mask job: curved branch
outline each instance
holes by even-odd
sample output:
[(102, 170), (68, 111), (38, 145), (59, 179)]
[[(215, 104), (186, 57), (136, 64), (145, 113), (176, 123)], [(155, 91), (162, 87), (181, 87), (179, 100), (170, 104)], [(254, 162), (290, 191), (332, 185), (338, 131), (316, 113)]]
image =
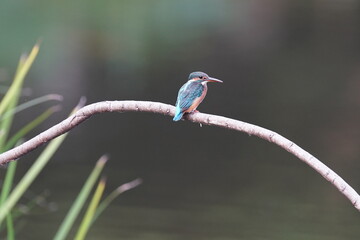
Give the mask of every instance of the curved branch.
[[(296, 156), (297, 157), (323, 176), (326, 180), (330, 182), (344, 195), (348, 198), (356, 209), (360, 211), (360, 197), (358, 193), (338, 175), (315, 157), (291, 141), (273, 131), (251, 124), (244, 122), (220, 116), (201, 113), (194, 113), (186, 116), (185, 118), (193, 122), (221, 127), (246, 133), (250, 135), (254, 135), (277, 145)], [(175, 107), (164, 103), (145, 101), (105, 101), (88, 105), (82, 108), (66, 119), (24, 143), (6, 152), (0, 154), (0, 164), (4, 164), (16, 159), (24, 155), (52, 139), (67, 132), (93, 115), (98, 113), (107, 112), (146, 112), (159, 113), (165, 115), (173, 116), (175, 112)]]

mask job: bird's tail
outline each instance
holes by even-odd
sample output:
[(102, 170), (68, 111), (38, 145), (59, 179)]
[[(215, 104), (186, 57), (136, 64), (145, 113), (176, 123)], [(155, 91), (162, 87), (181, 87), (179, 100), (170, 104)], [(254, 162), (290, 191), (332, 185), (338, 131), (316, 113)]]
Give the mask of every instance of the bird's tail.
[(182, 113), (180, 109), (176, 109), (175, 115), (173, 119), (173, 121), (179, 121), (182, 117), (184, 113), (183, 112)]

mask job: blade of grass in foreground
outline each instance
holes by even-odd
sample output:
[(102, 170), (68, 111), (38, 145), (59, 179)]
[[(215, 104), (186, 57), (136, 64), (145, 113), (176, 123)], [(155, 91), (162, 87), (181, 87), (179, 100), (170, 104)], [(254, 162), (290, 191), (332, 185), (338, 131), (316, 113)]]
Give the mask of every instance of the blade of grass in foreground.
[[(7, 115), (9, 116), (5, 119), (1, 119), (0, 124), (0, 131), (2, 134), (0, 140), (0, 152), (6, 151), (4, 150), (4, 146), (10, 131), (14, 116), (14, 115), (10, 113), (15, 109), (17, 104), (19, 100), (20, 93), (22, 84), (20, 84), (18, 89), (14, 89), (14, 91), (12, 95), (12, 97), (9, 101), (8, 105), (5, 107), (5, 111), (3, 115)], [(23, 61), (25, 61), (25, 59), (21, 58), (17, 69), (21, 69), (22, 64), (23, 66)]]
[(104, 176), (103, 178), (101, 178), (91, 201), (82, 221), (77, 233), (74, 239), (77, 240), (83, 240), (85, 237), (88, 231), (90, 226), (97, 207), (103, 194), (104, 188), (105, 190), (106, 180)]
[(10, 188), (11, 189), (14, 177), (17, 163), (16, 161), (11, 161), (13, 162), (10, 162), (7, 168), (5, 177), (2, 188), (0, 199), (0, 207), (4, 203), (10, 192)]
[[(17, 162), (15, 161), (11, 162), (10, 162), (6, 171), (5, 179), (4, 180), (0, 197), (0, 205), (1, 207), (9, 195), (14, 179)], [(7, 217), (7, 227), (8, 239), (12, 239), (13, 234), (11, 233), (14, 233), (13, 222), (13, 220), (10, 212)], [(0, 230), (1, 228), (1, 223), (0, 225)]]
[[(20, 198), (28, 188), (44, 167), (46, 164), (48, 162), (67, 136), (67, 134), (63, 134), (50, 142), (34, 163), (26, 173), (11, 193), (4, 203), (0, 207), (0, 225), (5, 217), (11, 210)], [(83, 106), (85, 100), (81, 99), (79, 103), (72, 112), (76, 111)]]
[(11, 148), (23, 137), (29, 132), (36, 127), (46, 120), (49, 117), (58, 110), (59, 106), (55, 106), (48, 109), (29, 123), (22, 128), (8, 140), (4, 148), (4, 151), (6, 151)]
[[(9, 90), (8, 90), (0, 104), (0, 107), (5, 114), (9, 112), (7, 119), (1, 119), (0, 124), (0, 130), (1, 134), (0, 141), (0, 152), (4, 152), (4, 145), (11, 127), (13, 120), (14, 115), (10, 113), (15, 109), (18, 102), (22, 86), (25, 76), (27, 72), (24, 73), (23, 77), (19, 77), (19, 72), (23, 71), (24, 64), (30, 59), (23, 55), (20, 59), (13, 82)], [(14, 177), (15, 173), (16, 166), (16, 162), (12, 162), (9, 166), (7, 170), (0, 197), (0, 207), (3, 206), (10, 192)], [(15, 234), (12, 215), (10, 211), (6, 217), (7, 239), (11, 240), (15, 238)], [(35, 59), (37, 52), (31, 56), (33, 57), (32, 61)], [(32, 63), (30, 63), (29, 68), (30, 68)], [(0, 229), (1, 227), (1, 220), (0, 222)]]
[[(5, 151), (4, 146), (11, 128), (13, 120), (14, 115), (12, 114), (10, 114), (7, 118), (0, 121), (0, 131), (2, 134), (0, 140), (0, 152), (4, 152)], [(19, 91), (14, 94), (14, 96), (11, 100), (5, 113), (5, 114), (12, 111), (16, 106), (18, 102), (18, 99), (20, 88)]]
[(0, 208), (0, 224), (4, 218), (14, 206), (23, 194), (38, 175), (46, 164), (50, 159), (62, 143), (67, 135), (68, 134), (64, 134), (51, 141), (31, 167), (17, 185), (9, 197), (5, 202)]
[(2, 120), (8, 117), (26, 109), (40, 104), (45, 102), (53, 100), (58, 101), (62, 101), (63, 97), (61, 95), (57, 94), (49, 94), (44, 96), (36, 98), (21, 104), (17, 106), (13, 109), (11, 111), (7, 111), (6, 113), (1, 116), (0, 115), (0, 120)]
[(130, 182), (123, 184), (117, 188), (112, 192), (101, 202), (97, 208), (93, 218), (92, 221), (92, 225), (95, 221), (99, 216), (111, 203), (111, 202), (121, 194), (136, 187), (142, 183), (142, 179), (138, 178)]
[(15, 238), (15, 229), (13, 223), (12, 213), (11, 212), (7, 215), (6, 219), (7, 227), (7, 240), (14, 240)]
[(37, 55), (39, 51), (39, 44), (36, 44), (33, 48), (29, 55), (24, 61), (20, 61), (20, 63), (13, 82), (11, 86), (2, 100), (0, 104), (0, 115), (2, 115), (12, 99), (13, 99), (14, 95), (21, 87), (24, 79), (29, 70)]
[(54, 240), (62, 240), (66, 238), (73, 224), (85, 203), (85, 202), (89, 195), (104, 166), (108, 159), (107, 155), (103, 155), (97, 162), (95, 167), (89, 176), (77, 197), (67, 214), (56, 234), (54, 238)]

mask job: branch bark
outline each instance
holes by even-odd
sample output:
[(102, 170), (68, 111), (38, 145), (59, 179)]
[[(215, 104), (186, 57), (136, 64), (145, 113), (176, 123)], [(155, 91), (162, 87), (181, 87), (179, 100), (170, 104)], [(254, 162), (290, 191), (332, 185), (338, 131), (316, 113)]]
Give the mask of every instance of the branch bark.
[[(277, 145), (289, 152), (297, 157), (323, 176), (328, 181), (336, 187), (345, 197), (349, 199), (353, 206), (360, 212), (360, 197), (358, 193), (338, 175), (332, 170), (315, 157), (291, 141), (273, 131), (248, 123), (220, 116), (202, 113), (194, 113), (186, 116), (185, 119), (201, 124), (221, 127), (246, 133), (250, 135), (254, 135)], [(173, 116), (175, 112), (175, 107), (164, 103), (145, 101), (105, 101), (88, 105), (82, 108), (66, 119), (61, 122), (20, 145), (6, 152), (0, 154), (0, 164), (5, 164), (26, 154), (43, 144), (67, 132), (93, 115), (98, 113), (109, 112), (146, 112), (159, 113), (165, 115)]]

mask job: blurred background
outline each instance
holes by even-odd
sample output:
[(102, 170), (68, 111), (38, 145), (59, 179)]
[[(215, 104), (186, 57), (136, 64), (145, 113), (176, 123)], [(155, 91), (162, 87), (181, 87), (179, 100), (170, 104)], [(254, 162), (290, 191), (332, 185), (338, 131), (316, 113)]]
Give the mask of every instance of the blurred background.
[[(355, 190), (360, 191), (360, 2), (352, 0), (315, 0), (309, 1), (263, 0), (221, 1), (217, 0), (149, 1), (12, 1), (4, 0), (0, 7), (0, 80), (3, 87), (10, 85), (19, 57), (41, 39), (41, 51), (25, 82), (29, 93), (22, 98), (22, 103), (51, 92), (63, 95), (62, 111), (52, 116), (50, 121), (32, 133), (33, 136), (64, 119), (82, 96), (86, 96), (88, 103), (106, 100), (149, 100), (175, 104), (178, 89), (185, 83), (190, 72), (203, 71), (212, 76), (223, 80), (224, 84), (209, 84), (208, 96), (200, 106), (198, 111), (230, 117), (269, 128), (290, 139), (317, 157), (345, 179)], [(95, 116), (72, 131), (52, 160), (31, 187), (32, 194), (37, 195), (47, 190), (47, 200), (57, 206), (55, 211), (38, 207), (22, 220), (17, 234), (20, 239), (51, 239), (98, 158), (106, 152), (111, 157), (104, 171), (108, 179), (107, 192), (122, 184), (139, 176), (144, 180), (142, 185), (119, 197), (92, 227), (87, 239), (335, 239), (360, 239), (359, 212), (334, 187), (301, 161), (275, 145), (245, 134), (213, 127), (203, 126), (184, 121), (174, 123), (170, 117), (145, 113), (109, 113)], [(15, 128), (19, 128), (47, 108), (49, 104), (33, 108), (17, 116)], [(28, 169), (41, 150), (37, 150), (20, 159), (17, 179)]]

